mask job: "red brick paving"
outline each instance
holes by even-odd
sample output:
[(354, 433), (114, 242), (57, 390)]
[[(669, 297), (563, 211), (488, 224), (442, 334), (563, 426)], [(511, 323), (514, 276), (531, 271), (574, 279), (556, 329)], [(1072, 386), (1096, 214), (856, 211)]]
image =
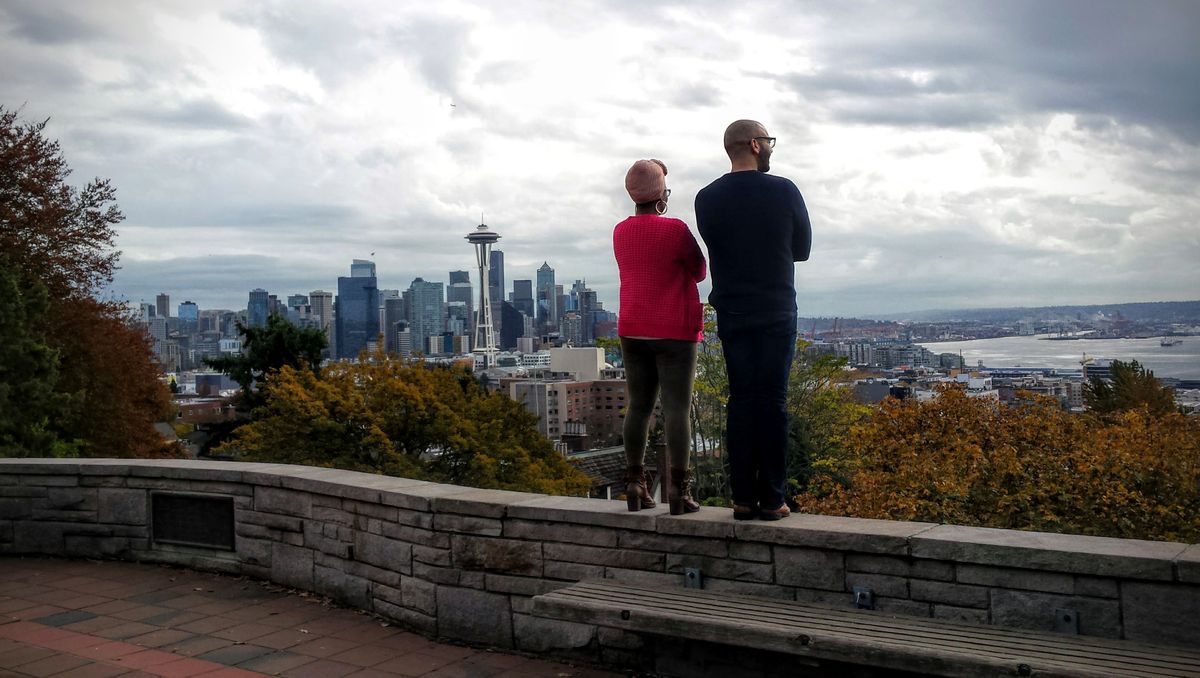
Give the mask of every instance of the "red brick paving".
[[(617, 674), (510, 654), (439, 643), (376, 620), (361, 612), (336, 607), (311, 594), (298, 595), (271, 584), (240, 578), (142, 564), (31, 558), (0, 557), (0, 677), (26, 678), (46, 676), (78, 678), (249, 678), (265, 675), (370, 678), (420, 677), (425, 678), (615, 678)], [(53, 617), (75, 610), (95, 614), (94, 618), (68, 623), (72, 617)], [(231, 666), (202, 658), (200, 654), (238, 664)]]

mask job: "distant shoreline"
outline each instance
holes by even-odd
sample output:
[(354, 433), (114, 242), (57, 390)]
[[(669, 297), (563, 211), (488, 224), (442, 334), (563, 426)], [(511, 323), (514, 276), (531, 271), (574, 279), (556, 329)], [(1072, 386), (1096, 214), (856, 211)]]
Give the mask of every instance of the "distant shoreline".
[(953, 343), (959, 343), (969, 341), (982, 341), (995, 339), (1027, 337), (1033, 339), (1044, 341), (1107, 340), (1140, 340), (1159, 339), (1164, 336), (1180, 338), (1198, 336), (1189, 334), (1179, 335), (1155, 335), (1139, 337), (1122, 337), (1087, 335), (1064, 337), (1049, 335), (1045, 336), (1010, 334), (985, 337), (953, 339), (923, 339), (912, 342), (920, 344)]

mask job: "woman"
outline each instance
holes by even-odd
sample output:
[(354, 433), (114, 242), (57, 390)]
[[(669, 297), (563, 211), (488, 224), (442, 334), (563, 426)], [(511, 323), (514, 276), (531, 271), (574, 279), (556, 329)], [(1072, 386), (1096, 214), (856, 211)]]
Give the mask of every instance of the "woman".
[(614, 252), (620, 274), (620, 309), (618, 329), (627, 379), (628, 404), (623, 431), (627, 463), (627, 496), (629, 511), (656, 506), (647, 486), (644, 461), (650, 419), (657, 396), (661, 395), (663, 420), (670, 468), (668, 494), (670, 513), (676, 515), (700, 509), (691, 492), (692, 481), (688, 470), (690, 439), (689, 407), (696, 362), (698, 342), (702, 339), (702, 309), (696, 284), (706, 277), (706, 261), (694, 237), (684, 221), (664, 216), (670, 191), (665, 186), (666, 167), (660, 160), (637, 160), (626, 174), (625, 186), (635, 206), (635, 214), (616, 225), (613, 236)]

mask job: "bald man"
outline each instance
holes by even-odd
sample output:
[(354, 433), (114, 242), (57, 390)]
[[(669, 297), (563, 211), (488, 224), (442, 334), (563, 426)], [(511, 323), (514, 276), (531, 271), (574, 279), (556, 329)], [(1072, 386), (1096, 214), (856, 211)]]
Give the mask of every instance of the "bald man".
[(732, 170), (697, 193), (695, 208), (698, 229), (708, 248), (712, 290), (709, 299), (717, 313), (717, 330), (725, 358), (730, 395), (727, 407), (727, 452), (730, 464), (735, 519), (777, 520), (790, 514), (785, 498), (788, 425), (786, 405), (788, 378), (795, 352), (797, 327), (794, 262), (809, 260), (812, 226), (800, 190), (788, 179), (767, 174), (776, 140), (760, 122), (741, 119), (727, 126), (723, 142)]

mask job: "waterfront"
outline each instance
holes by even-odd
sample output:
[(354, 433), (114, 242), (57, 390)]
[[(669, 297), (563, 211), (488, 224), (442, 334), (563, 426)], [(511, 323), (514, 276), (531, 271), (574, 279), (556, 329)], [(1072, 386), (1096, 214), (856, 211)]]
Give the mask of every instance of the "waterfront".
[(1042, 367), (1078, 370), (1085, 352), (1088, 357), (1137, 361), (1154, 372), (1157, 377), (1171, 377), (1183, 379), (1200, 379), (1200, 336), (1181, 337), (1182, 343), (1169, 347), (1160, 346), (1160, 337), (1141, 339), (1110, 339), (1054, 341), (1040, 338), (1053, 335), (1038, 335), (949, 342), (920, 342), (923, 346), (936, 353), (961, 353), (968, 367), (975, 367), (981, 360), (986, 367)]

